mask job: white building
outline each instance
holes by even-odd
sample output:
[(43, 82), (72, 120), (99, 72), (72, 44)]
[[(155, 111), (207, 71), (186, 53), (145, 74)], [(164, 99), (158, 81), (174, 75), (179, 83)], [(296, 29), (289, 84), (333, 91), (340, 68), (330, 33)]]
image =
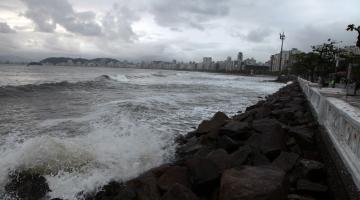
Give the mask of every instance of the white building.
[(294, 55), (301, 53), (302, 52), (295, 48), (292, 49), (288, 51), (283, 51), (281, 59), (281, 70), (280, 67), (280, 53), (276, 54), (271, 56), (271, 62), (270, 60), (271, 66), (271, 71), (282, 71), (288, 69), (294, 62)]

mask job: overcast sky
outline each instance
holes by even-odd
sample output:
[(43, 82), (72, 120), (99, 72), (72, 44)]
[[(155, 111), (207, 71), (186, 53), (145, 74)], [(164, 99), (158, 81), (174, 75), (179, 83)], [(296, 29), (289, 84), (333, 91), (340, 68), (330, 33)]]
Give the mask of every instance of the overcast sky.
[(330, 38), (340, 41), (345, 45), (355, 43), (356, 34), (345, 31), (347, 24), (354, 23), (360, 25), (360, 0), (0, 0), (0, 55), (13, 55), (37, 59), (52, 56), (90, 57), (112, 57), (120, 59), (137, 60), (172, 60), (187, 61), (191, 60), (200, 61), (203, 56), (211, 56), (216, 60), (223, 60), (228, 56), (235, 57), (238, 51), (242, 51), (245, 57), (253, 57), (260, 61), (267, 61), (271, 55), (280, 51), (279, 32), (285, 31), (286, 37), (284, 49), (297, 48), (304, 51), (309, 51), (311, 45), (322, 43)]

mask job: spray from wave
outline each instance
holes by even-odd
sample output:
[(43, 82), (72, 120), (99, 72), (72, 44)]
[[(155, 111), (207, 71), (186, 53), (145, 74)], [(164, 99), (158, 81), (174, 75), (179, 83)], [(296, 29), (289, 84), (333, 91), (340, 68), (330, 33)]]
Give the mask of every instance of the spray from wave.
[[(174, 146), (172, 145), (173, 137), (165, 127), (150, 127), (146, 124), (136, 121), (131, 117), (131, 113), (119, 111), (114, 113), (114, 108), (116, 104), (101, 106), (94, 112), (87, 116), (77, 119), (70, 119), (75, 122), (84, 121), (89, 121), (92, 130), (86, 134), (69, 137), (44, 136), (36, 137), (22, 141), (14, 141), (1, 148), (0, 153), (2, 160), (0, 164), (0, 187), (3, 188), (7, 181), (8, 175), (12, 170), (32, 170), (45, 175), (46, 178), (52, 191), (49, 195), (52, 197), (60, 197), (66, 199), (73, 199), (78, 198), (79, 191), (89, 192), (113, 179), (120, 180), (127, 180), (150, 168), (161, 164), (166, 161), (170, 160), (174, 150)], [(52, 124), (50, 119), (45, 125), (54, 126), (61, 121), (56, 121)]]

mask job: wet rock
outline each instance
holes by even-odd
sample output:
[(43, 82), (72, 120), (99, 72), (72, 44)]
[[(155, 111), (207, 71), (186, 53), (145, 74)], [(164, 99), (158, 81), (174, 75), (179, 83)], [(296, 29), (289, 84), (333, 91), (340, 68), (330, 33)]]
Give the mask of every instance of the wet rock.
[(230, 166), (230, 157), (228, 153), (223, 149), (218, 149), (211, 152), (207, 155), (207, 158), (215, 163), (220, 170), (220, 171), (224, 171), (224, 170), (229, 168)]
[(288, 196), (288, 200), (315, 200), (314, 198), (307, 196), (303, 196), (296, 194), (289, 194)]
[(157, 178), (161, 176), (167, 169), (171, 167), (170, 164), (164, 164), (162, 165), (161, 165), (157, 167), (156, 167), (149, 170), (150, 175), (151, 173), (157, 177)]
[(281, 128), (280, 122), (275, 119), (269, 118), (263, 118), (265, 119), (255, 120), (253, 121), (252, 126), (256, 131), (260, 133), (264, 133), (273, 132)]
[(253, 122), (253, 125), (254, 129), (260, 133), (259, 135), (255, 135), (252, 139), (251, 136), (247, 142), (248, 143), (261, 150), (262, 154), (263, 153), (271, 160), (275, 159), (280, 153), (282, 151), (286, 149), (286, 144), (285, 133), (281, 126), (280, 125), (277, 120), (271, 119), (265, 119), (261, 120), (257, 120)]
[(254, 151), (254, 149), (250, 155), (249, 161), (248, 164), (254, 166), (264, 166), (271, 165), (271, 163), (269, 159), (263, 154), (257, 151)]
[(209, 159), (201, 158), (195, 158), (188, 159), (185, 163), (190, 173), (191, 179), (194, 186), (197, 187), (204, 185), (210, 184), (214, 181), (219, 178), (220, 172), (219, 168), (218, 167), (214, 162)]
[(281, 171), (269, 168), (261, 167), (245, 167), (241, 169), (230, 169), (225, 171), (222, 176), (221, 181), (219, 200), (230, 200), (234, 199), (249, 200), (285, 200), (287, 196), (286, 188), (285, 184), (286, 180), (285, 177), (285, 173)]
[(176, 144), (183, 145), (187, 142), (186, 137), (180, 134), (176, 136), (175, 141)]
[(129, 188), (133, 188), (136, 192), (136, 196), (137, 200), (157, 200), (161, 198), (160, 192), (157, 186), (157, 181), (154, 175), (150, 173), (145, 174), (147, 175), (141, 176), (126, 183), (126, 184)]
[(276, 167), (285, 171), (289, 171), (289, 170), (293, 169), (293, 168), (297, 162), (300, 156), (298, 154), (289, 152), (281, 152), (281, 154), (273, 161), (272, 166)]
[(182, 156), (183, 156), (195, 153), (196, 152), (202, 148), (203, 148), (203, 146), (196, 137), (192, 137), (194, 138), (188, 139), (186, 144), (182, 145), (177, 149), (177, 153)]
[(291, 127), (289, 130), (289, 134), (295, 138), (297, 142), (302, 148), (306, 148), (314, 145), (314, 132), (312, 128), (305, 126), (294, 126), (296, 127)]
[(179, 184), (188, 187), (190, 186), (187, 169), (186, 167), (172, 166), (173, 167), (169, 167), (160, 178), (159, 177), (158, 184), (159, 188), (166, 191), (171, 188), (174, 184)]
[(267, 107), (263, 106), (261, 107), (256, 109), (255, 119), (260, 119), (265, 118), (271, 115), (272, 111), (270, 107)]
[(237, 115), (234, 116), (233, 119), (234, 120), (241, 122), (245, 122), (252, 121), (254, 118), (255, 113), (256, 115), (256, 111), (254, 110), (250, 110), (252, 111), (248, 111), (244, 113)]
[(225, 135), (223, 135), (218, 138), (216, 147), (219, 148), (225, 149), (226, 151), (230, 153), (236, 150), (240, 145), (240, 143), (236, 141)]
[(217, 131), (220, 127), (224, 125), (229, 118), (223, 113), (222, 112), (218, 112), (209, 120), (205, 120), (201, 123), (196, 131), (196, 134), (199, 136), (213, 131)]
[(194, 155), (194, 157), (206, 158), (205, 157), (214, 149), (206, 146), (204, 147), (203, 147), (197, 151)]
[(232, 167), (239, 167), (243, 165), (247, 161), (249, 157), (252, 152), (251, 148), (247, 145), (240, 147), (239, 148), (239, 149), (231, 154), (230, 157), (231, 168)]
[(316, 195), (316, 196), (323, 195), (327, 192), (328, 188), (328, 187), (321, 184), (316, 183), (303, 179), (298, 180), (296, 187), (297, 191), (297, 192), (305, 194), (309, 194)]
[(197, 196), (189, 189), (184, 186), (180, 184), (175, 183), (164, 195), (161, 199), (162, 200), (198, 200)]
[(111, 181), (111, 182), (102, 187), (102, 189), (93, 196), (94, 195), (89, 195), (84, 198), (87, 200), (110, 200), (114, 199), (131, 200), (135, 200), (136, 196), (135, 190), (131, 188), (127, 187), (123, 184), (115, 181)]
[(34, 200), (40, 199), (46, 195), (50, 190), (45, 178), (39, 174), (30, 172), (31, 171), (23, 171), (21, 172), (16, 172), (9, 174), (10, 182), (6, 184), (5, 189), (5, 191), (9, 194), (14, 197), (18, 197), (19, 199)]
[(249, 124), (246, 122), (231, 121), (228, 123), (218, 131), (220, 135), (225, 135), (235, 140), (246, 140), (251, 134)]
[(302, 159), (300, 162), (300, 164), (302, 171), (303, 175), (307, 178), (312, 181), (316, 181), (323, 180), (326, 178), (326, 172), (324, 164), (320, 162), (313, 160)]

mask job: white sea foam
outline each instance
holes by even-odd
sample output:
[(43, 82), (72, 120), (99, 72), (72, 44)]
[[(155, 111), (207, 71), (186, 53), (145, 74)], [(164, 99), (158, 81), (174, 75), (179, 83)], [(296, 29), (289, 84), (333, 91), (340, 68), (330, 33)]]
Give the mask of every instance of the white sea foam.
[(110, 79), (121, 82), (128, 82), (129, 80), (127, 76), (126, 75), (116, 74), (117, 75), (112, 75), (108, 76), (110, 77)]
[(45, 175), (51, 190), (50, 197), (60, 197), (66, 199), (75, 199), (75, 196), (81, 191), (91, 191), (103, 185), (112, 179), (123, 180), (133, 177), (150, 168), (159, 165), (167, 160), (172, 153), (174, 147), (171, 145), (172, 136), (167, 134), (167, 130), (155, 129), (143, 123), (134, 121), (129, 117), (128, 113), (121, 113), (121, 116), (110, 115), (111, 107), (102, 107), (88, 116), (82, 117), (79, 121), (86, 119), (91, 121), (92, 130), (87, 134), (73, 137), (61, 138), (46, 136), (35, 137), (16, 144), (9, 148), (3, 148), (0, 154), (2, 161), (0, 164), (0, 186), (2, 189), (6, 181), (9, 170), (18, 169), (31, 169)]

